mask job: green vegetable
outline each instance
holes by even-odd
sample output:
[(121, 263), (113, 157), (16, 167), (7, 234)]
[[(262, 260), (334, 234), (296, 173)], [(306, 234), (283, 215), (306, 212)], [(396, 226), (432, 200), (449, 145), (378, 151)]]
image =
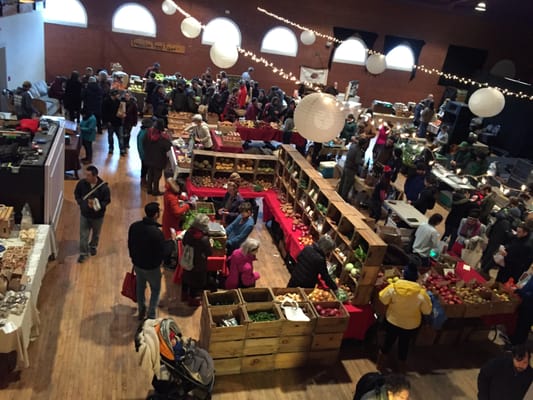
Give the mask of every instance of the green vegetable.
[(261, 311), (257, 312), (253, 312), (249, 313), (249, 315), (250, 319), (254, 322), (263, 322), (274, 321), (278, 319), (278, 317), (272, 312), (264, 311)]
[(362, 248), (360, 244), (354, 251), (354, 254), (357, 259), (362, 262), (364, 262), (366, 259), (367, 255), (363, 248)]
[(343, 302), (347, 300), (348, 299), (348, 295), (347, 295), (346, 291), (341, 288), (339, 288), (336, 294), (339, 301)]
[(211, 246), (215, 249), (219, 250), (223, 248), (222, 243), (221, 245), (220, 241), (215, 239), (214, 241), (213, 239), (213, 246)]
[(182, 226), (183, 229), (185, 230), (189, 229), (193, 222), (196, 214), (197, 213), (193, 211), (189, 211), (185, 214)]

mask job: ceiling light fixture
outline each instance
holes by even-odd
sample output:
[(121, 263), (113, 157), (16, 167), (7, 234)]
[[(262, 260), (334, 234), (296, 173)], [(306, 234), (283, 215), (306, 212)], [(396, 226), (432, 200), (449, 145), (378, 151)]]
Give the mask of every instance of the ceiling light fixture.
[(486, 3), (484, 2), (480, 2), (475, 6), (475, 10), (481, 12), (485, 12), (486, 10)]

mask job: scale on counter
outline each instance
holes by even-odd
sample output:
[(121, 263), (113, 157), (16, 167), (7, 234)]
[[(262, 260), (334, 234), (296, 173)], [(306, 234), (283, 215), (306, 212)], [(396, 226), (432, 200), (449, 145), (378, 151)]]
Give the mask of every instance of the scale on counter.
[(223, 226), (220, 224), (216, 222), (209, 222), (208, 227), (209, 232), (209, 236), (216, 237), (221, 237), (226, 236), (226, 232)]

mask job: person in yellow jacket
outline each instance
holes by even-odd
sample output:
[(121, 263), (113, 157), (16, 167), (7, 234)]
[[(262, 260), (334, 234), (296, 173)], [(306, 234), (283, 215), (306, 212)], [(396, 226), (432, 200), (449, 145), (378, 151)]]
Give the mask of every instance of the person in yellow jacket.
[(384, 344), (379, 353), (377, 367), (379, 370), (383, 370), (389, 353), (396, 340), (398, 340), (398, 355), (400, 370), (405, 370), (405, 364), (407, 357), (410, 342), (412, 338), (421, 324), (422, 318), (422, 314), (429, 315), (432, 310), (432, 305), (431, 300), (425, 289), (416, 282), (418, 278), (418, 268), (421, 264), (419, 257), (413, 255), (404, 271), (404, 277), (384, 288), (379, 294), (379, 299), (384, 305), (388, 306), (386, 314), (385, 327), (385, 339)]

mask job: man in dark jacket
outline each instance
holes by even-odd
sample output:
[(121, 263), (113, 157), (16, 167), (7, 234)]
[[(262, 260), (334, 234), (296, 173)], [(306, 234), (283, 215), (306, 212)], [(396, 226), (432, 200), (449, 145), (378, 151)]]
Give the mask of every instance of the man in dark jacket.
[(512, 277), (517, 283), (521, 276), (529, 267), (533, 260), (533, 250), (529, 245), (528, 241), (529, 241), (530, 228), (525, 224), (521, 224), (516, 231), (516, 236), (505, 249), (504, 254), (504, 258), (505, 266), (499, 269), (496, 281), (503, 283), (507, 282)]
[(14, 104), (17, 116), (20, 119), (27, 119), (32, 118), (33, 114), (38, 114), (38, 111), (33, 107), (32, 103), (32, 99), (31, 95), (29, 91), (33, 85), (28, 81), (24, 81), (21, 88), (17, 90), (14, 96)]
[[(146, 316), (150, 319), (156, 319), (156, 309), (158, 305), (161, 287), (161, 278), (162, 276), (160, 267), (163, 260), (171, 254), (175, 245), (175, 231), (172, 235), (172, 240), (165, 241), (164, 236), (160, 228), (161, 226), (157, 221), (160, 216), (160, 209), (159, 204), (155, 202), (147, 203), (144, 208), (146, 216), (141, 220), (130, 225), (128, 233), (128, 244), (129, 254), (133, 264), (137, 276), (136, 283), (136, 289), (138, 308), (138, 319), (143, 320)], [(145, 301), (145, 291), (147, 282), (149, 284), (151, 293), (147, 313)]]
[(419, 162), (416, 165), (416, 171), (408, 176), (405, 182), (404, 187), (405, 196), (409, 202), (413, 202), (417, 200), (421, 192), (425, 185), (424, 185), (426, 174), (426, 168), (425, 163)]
[(102, 132), (102, 112), (103, 90), (97, 82), (96, 77), (92, 76), (88, 78), (87, 87), (83, 90), (82, 94), (82, 98), (84, 107), (87, 111), (95, 116), (97, 123), (97, 130), (100, 135)]
[(287, 286), (291, 287), (314, 288), (319, 281), (318, 274), (320, 274), (321, 278), (329, 288), (335, 291), (337, 290), (337, 286), (330, 276), (327, 270), (326, 257), (336, 247), (333, 241), (327, 234), (320, 237), (317, 243), (310, 246), (306, 246), (297, 257), (297, 262), (291, 273), (291, 277)]
[(164, 194), (159, 191), (159, 182), (168, 159), (167, 154), (171, 147), (172, 146), (170, 140), (163, 135), (164, 128), (164, 124), (163, 120), (159, 119), (155, 122), (155, 126), (149, 129), (144, 139), (143, 147), (144, 149), (144, 163), (148, 169), (147, 174), (148, 193), (157, 196)]
[(420, 193), (417, 200), (412, 204), (420, 213), (425, 214), (428, 209), (430, 210), (434, 208), (438, 191), (436, 181), (434, 177), (430, 175), (427, 175), (424, 182), (424, 188)]
[(109, 154), (112, 155), (114, 151), (114, 136), (116, 133), (119, 144), (120, 153), (123, 157), (126, 153), (126, 150), (124, 146), (123, 131), (123, 119), (116, 115), (119, 110), (121, 101), (120, 98), (120, 92), (114, 88), (106, 98), (105, 96), (102, 106), (102, 117), (104, 125), (106, 125), (108, 130), (108, 138)]
[(349, 193), (353, 187), (356, 174), (360, 172), (364, 160), (364, 156), (368, 143), (368, 139), (360, 137), (362, 138), (355, 139), (351, 144), (347, 154), (338, 188), (338, 192), (345, 201), (349, 201)]
[(171, 91), (170, 97), (172, 101), (172, 107), (174, 111), (179, 112), (189, 112), (189, 103), (188, 99), (189, 95), (185, 89), (185, 84), (183, 80), (179, 80), (177, 84), (176, 88)]
[[(80, 254), (78, 260), (79, 264), (85, 262), (90, 255), (95, 256), (97, 253), (97, 248), (107, 206), (111, 200), (109, 187), (98, 175), (98, 169), (93, 165), (86, 167), (85, 174), (85, 178), (79, 181), (76, 186), (74, 194), (81, 211), (80, 220)], [(89, 235), (91, 238), (89, 242)]]
[(511, 356), (508, 355), (491, 360), (481, 368), (478, 377), (478, 400), (499, 400), (503, 399), (510, 400), (522, 400), (533, 380), (533, 370), (529, 365), (530, 355), (530, 351), (524, 346), (513, 346)]
[(459, 192), (453, 192), (451, 209), (445, 221), (445, 231), (443, 235), (442, 240), (450, 239), (449, 243), (451, 247), (454, 244), (457, 237), (457, 230), (462, 219), (466, 217), (472, 209), (476, 207), (476, 203), (470, 200), (469, 195)]

